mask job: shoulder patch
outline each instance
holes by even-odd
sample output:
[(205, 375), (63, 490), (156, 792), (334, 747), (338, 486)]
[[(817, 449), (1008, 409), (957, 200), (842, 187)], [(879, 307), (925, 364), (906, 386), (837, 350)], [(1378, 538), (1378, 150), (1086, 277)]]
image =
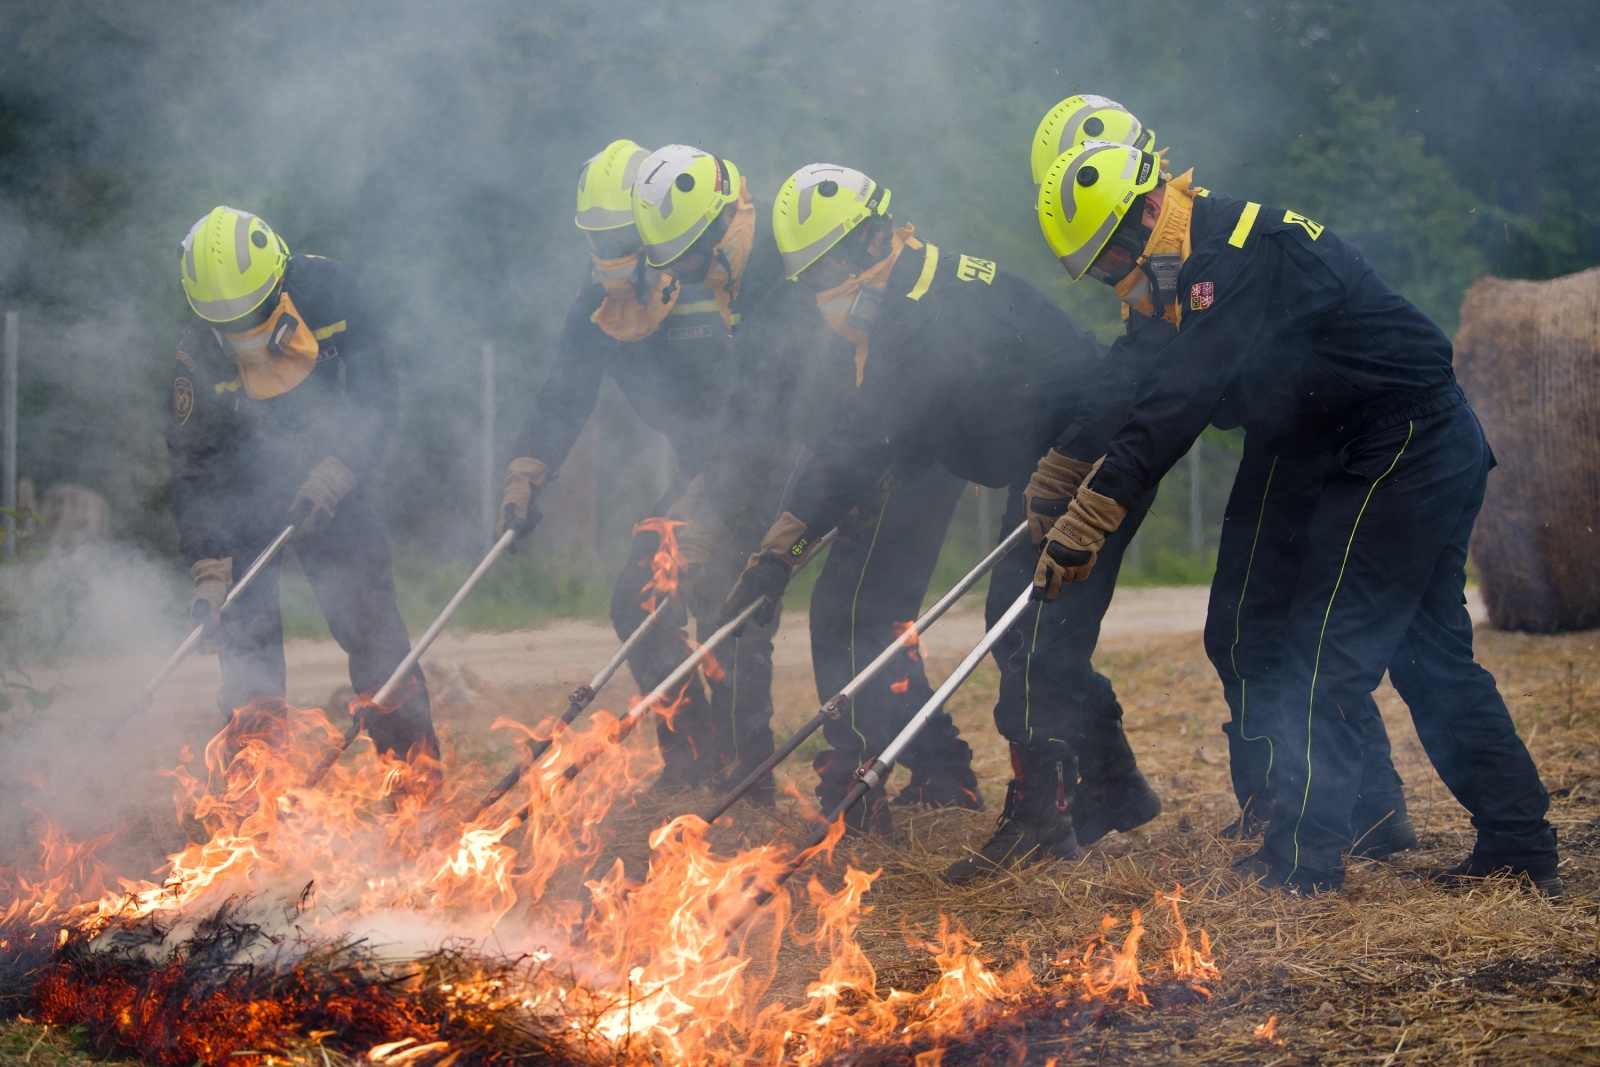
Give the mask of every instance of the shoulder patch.
[(1189, 296), (1189, 310), (1198, 311), (1206, 309), (1212, 306), (1214, 302), (1214, 282), (1207, 281), (1192, 284)]
[(185, 424), (193, 412), (195, 399), (195, 392), (193, 384), (188, 378), (179, 377), (174, 380), (173, 393), (173, 412), (180, 425)]
[(1301, 226), (1313, 241), (1319, 238), (1324, 229), (1323, 225), (1315, 222), (1300, 214), (1293, 211), (1286, 211), (1283, 217), (1283, 222), (1287, 224), (1293, 224)]
[(979, 280), (987, 284), (991, 284), (995, 276), (996, 266), (994, 261), (971, 257), (962, 253), (959, 257), (957, 269), (957, 278), (962, 281)]
[(177, 359), (192, 373), (198, 373), (198, 369), (196, 363), (190, 355), (181, 349), (178, 349), (176, 355)]

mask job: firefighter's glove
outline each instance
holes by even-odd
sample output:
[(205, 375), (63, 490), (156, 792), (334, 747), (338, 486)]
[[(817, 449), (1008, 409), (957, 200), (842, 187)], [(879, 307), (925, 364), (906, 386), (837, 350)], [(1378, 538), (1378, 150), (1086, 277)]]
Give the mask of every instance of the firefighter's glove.
[(522, 540), (533, 532), (542, 516), (536, 505), (536, 498), (548, 479), (549, 469), (545, 463), (531, 457), (518, 457), (509, 463), (504, 479), (503, 494), (495, 536), (498, 541), (508, 529), (515, 532), (516, 540)]
[(1035, 595), (1048, 602), (1057, 598), (1063, 585), (1087, 579), (1105, 539), (1116, 530), (1128, 511), (1111, 499), (1085, 487), (1078, 490), (1066, 512), (1051, 529), (1045, 539), (1034, 576)]
[(1068, 457), (1052, 448), (1044, 454), (1030, 478), (1024, 492), (1024, 498), (1030, 535), (1033, 545), (1041, 544), (1050, 530), (1065, 513), (1074, 495), (1085, 478), (1093, 468), (1092, 464)]
[(299, 523), (294, 539), (299, 539), (324, 527), (331, 521), (340, 501), (356, 487), (357, 479), (345, 464), (335, 457), (327, 456), (312, 469), (290, 505), (290, 513)]
[(753, 617), (760, 626), (772, 622), (790, 577), (815, 555), (821, 536), (815, 536), (805, 522), (789, 512), (784, 512), (763, 537), (759, 551), (751, 556), (726, 600), (720, 622), (724, 625), (753, 602), (766, 598)]
[(219, 559), (202, 559), (195, 562), (190, 569), (193, 586), (189, 615), (190, 628), (202, 627), (202, 637), (195, 651), (205, 656), (214, 652), (213, 643), (223, 604), (232, 579), (232, 558)]

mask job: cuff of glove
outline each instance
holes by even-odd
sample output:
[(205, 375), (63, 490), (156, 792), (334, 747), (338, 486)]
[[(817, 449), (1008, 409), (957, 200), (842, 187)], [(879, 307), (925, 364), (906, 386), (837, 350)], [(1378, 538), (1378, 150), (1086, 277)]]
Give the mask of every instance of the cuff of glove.
[(550, 469), (546, 463), (531, 457), (519, 457), (512, 460), (508, 466), (504, 481), (505, 488), (509, 490), (515, 484), (524, 483), (532, 486), (533, 490), (541, 490), (548, 479)]
[(1039, 461), (1037, 468), (1039, 474), (1055, 483), (1062, 485), (1070, 491), (1081, 485), (1094, 468), (1094, 463), (1079, 460), (1064, 454), (1051, 447)]
[(1066, 515), (1058, 523), (1058, 528), (1066, 527), (1086, 544), (1096, 545), (1117, 530), (1127, 513), (1127, 509), (1113, 499), (1085, 486), (1080, 488), (1074, 497)]
[(225, 589), (232, 582), (232, 557), (199, 559), (190, 568), (191, 579), (197, 587), (205, 583), (221, 583)]
[(805, 565), (816, 554), (825, 531), (815, 530), (803, 520), (786, 511), (769, 529), (760, 544), (761, 552), (779, 559), (788, 565), (792, 572)]

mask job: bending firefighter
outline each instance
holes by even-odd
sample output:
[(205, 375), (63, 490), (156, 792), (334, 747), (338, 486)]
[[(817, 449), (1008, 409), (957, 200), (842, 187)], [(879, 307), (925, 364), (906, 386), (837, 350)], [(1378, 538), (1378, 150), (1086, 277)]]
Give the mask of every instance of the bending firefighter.
[[(219, 646), (222, 676), (219, 700), (225, 715), (254, 702), (282, 700), (287, 683), (277, 582), (282, 560), (276, 556), (224, 615), (219, 609), (230, 585), (287, 524), (298, 524), (292, 544), (334, 638), (349, 656), (349, 679), (358, 693), (370, 697), (407, 655), (411, 644), (397, 606), (389, 545), (365, 486), (385, 448), (397, 409), (397, 381), (386, 338), (349, 268), (328, 258), (290, 255), (286, 244), (263, 220), (247, 212), (220, 206), (199, 220), (182, 241), (179, 264), (183, 289), (197, 318), (184, 332), (177, 350), (166, 435), (173, 476), (172, 506), (182, 554), (195, 580), (189, 618)], [(366, 729), (380, 754), (422, 764), (428, 777), (437, 775), (438, 746), (422, 671), (417, 668), (399, 692), (396, 707), (358, 706)]]
[[(1103, 382), (1133, 374), (1140, 346), (1156, 348), (1162, 338), (1130, 338), (1110, 356), (1040, 291), (989, 260), (943, 250), (890, 221), (888, 191), (857, 170), (818, 163), (789, 178), (778, 197), (774, 225), (787, 273), (812, 292), (853, 380), (839, 406), (843, 413), (798, 475), (784, 511), (748, 564), (725, 610), (780, 591), (821, 530), (842, 524), (851, 507), (874, 498), (882, 471), (894, 470), (908, 490), (905, 513), (880, 523), (849, 565), (865, 575), (915, 574), (921, 584), (896, 609), (902, 622), (915, 615), (951, 512), (938, 492), (909, 495), (930, 474), (1011, 490), (1003, 526), (1009, 530), (1026, 518), (1038, 537), (1048, 528), (1127, 407), (1131, 378), (1118, 401), (1102, 399)], [(995, 652), (1003, 673), (995, 723), (1011, 744), (1013, 775), (998, 830), (980, 852), (951, 866), (947, 878), (961, 882), (1049, 857), (1075, 858), (1082, 843), (1147, 822), (1161, 806), (1137, 769), (1109, 683), (1091, 669), (1090, 657), (1115, 578), (1115, 561), (1138, 525), (1137, 515), (1108, 547), (1113, 566), (1069, 597), (1031, 610)], [(837, 757), (823, 766), (818, 798), (831, 807), (853, 783), (853, 770), (881, 750), (932, 692), (918, 667), (909, 699), (859, 701), (851, 718), (824, 725)], [(1015, 552), (999, 563), (991, 578), (989, 614), (996, 617), (1030, 579), (1033, 553)], [(862, 828), (883, 827), (887, 811), (880, 790), (866, 797)], [(855, 654), (863, 661), (893, 640), (893, 629), (881, 625)]]
[[(1231, 720), (1223, 726), (1228, 739), (1232, 781), (1240, 807), (1240, 817), (1221, 833), (1226, 837), (1258, 837), (1273, 813), (1275, 793), (1271, 780), (1277, 719), (1284, 616), (1302, 560), (1305, 527), (1314, 508), (1329, 454), (1298, 458), (1274, 449), (1258, 433), (1246, 436), (1240, 470), (1224, 516), (1217, 574), (1213, 582), (1205, 635), (1207, 651), (1223, 682)], [(1416, 845), (1416, 835), (1407, 813), (1401, 780), (1392, 763), (1388, 736), (1374, 702), (1368, 693), (1357, 717), (1363, 726), (1361, 783), (1352, 819), (1352, 852), (1377, 858)], [(1153, 133), (1120, 104), (1100, 96), (1074, 96), (1060, 102), (1045, 115), (1035, 132), (1030, 155), (1033, 183), (1038, 188), (1061, 153), (1089, 139), (1123, 144), (1156, 153)], [(1128, 303), (1121, 304), (1125, 318), (1131, 314)]]
[[(699, 620), (703, 637), (749, 546), (774, 512), (781, 488), (764, 488), (767, 511), (753, 494), (750, 515), (732, 514), (716, 524), (688, 522), (702, 493), (706, 467), (721, 445), (715, 433), (737, 378), (736, 337), (748, 307), (779, 279), (775, 253), (765, 254), (756, 237), (756, 208), (733, 164), (688, 147), (671, 145), (652, 155), (630, 140), (617, 140), (583, 165), (578, 178), (576, 223), (589, 243), (593, 274), (569, 308), (548, 378), (534, 398), (507, 470), (500, 522), (526, 536), (539, 523), (538, 499), (566, 458), (596, 404), (602, 380), (609, 373), (644, 423), (665, 435), (673, 448), (674, 470), (664, 495), (642, 514), (627, 561), (615, 583), (611, 614), (618, 636), (627, 637), (659, 606), (668, 616), (653, 626), (629, 661), (637, 684), (646, 693), (687, 654), (685, 609)], [(750, 628), (737, 642), (717, 650), (722, 670), (691, 679), (671, 720), (657, 721), (664, 766), (656, 787), (668, 792), (695, 786), (729, 784), (770, 752), (772, 625)], [(634, 189), (637, 180), (654, 196), (663, 173), (674, 198), (671, 219), (635, 218)], [(675, 559), (658, 578), (657, 555)]]
[[(1381, 280), (1357, 250), (1314, 221), (1292, 211), (1198, 192), (1184, 177), (1166, 180), (1154, 155), (1126, 145), (1090, 141), (1056, 158), (1040, 190), (1038, 214), (1046, 239), (1074, 280), (1088, 273), (1113, 286), (1133, 312), (1178, 320), (1179, 329), (1141, 386), (1129, 417), (1047, 538), (1035, 580), (1044, 589), (1093, 577), (1100, 548), (1208, 423), (1241, 427), (1268, 453), (1306, 464), (1297, 475), (1303, 524), (1292, 590), (1273, 610), (1282, 633), (1272, 771), (1277, 801), (1258, 853), (1243, 864), (1269, 884), (1311, 891), (1341, 887), (1371, 729), (1370, 695), (1386, 672), (1410, 707), (1419, 737), (1444, 782), (1471, 813), (1479, 837), (1469, 858), (1442, 876), (1454, 882), (1502, 870), (1526, 876), (1545, 893), (1560, 893), (1555, 834), (1544, 818), (1549, 799), (1493, 680), (1473, 659), (1471, 626), (1463, 598), (1467, 544), (1494, 458), (1452, 372), (1450, 343), (1430, 320)], [(1246, 550), (1245, 538), (1223, 544), (1230, 556)], [(1238, 568), (1236, 559), (1223, 559), (1218, 574)]]

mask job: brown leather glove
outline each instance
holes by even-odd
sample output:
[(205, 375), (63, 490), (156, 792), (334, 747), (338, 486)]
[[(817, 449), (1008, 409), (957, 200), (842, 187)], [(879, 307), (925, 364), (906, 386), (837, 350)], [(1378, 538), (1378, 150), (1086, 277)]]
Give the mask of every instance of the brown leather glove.
[(767, 598), (766, 604), (756, 612), (754, 619), (760, 626), (772, 621), (790, 577), (816, 554), (821, 536), (813, 536), (806, 522), (785, 511), (768, 530), (761, 543), (760, 550), (752, 555), (726, 599), (719, 625), (725, 624), (751, 603), (763, 597)]
[(516, 532), (516, 539), (520, 540), (531, 534), (541, 518), (541, 514), (535, 504), (535, 499), (548, 479), (549, 469), (545, 463), (532, 457), (518, 457), (511, 461), (505, 473), (503, 495), (495, 535), (497, 542), (509, 528)]
[(1039, 545), (1056, 522), (1065, 513), (1072, 498), (1085, 478), (1093, 469), (1093, 464), (1070, 458), (1051, 448), (1041, 457), (1024, 491), (1024, 498), (1030, 535), (1033, 545)]
[(190, 628), (201, 627), (203, 632), (195, 651), (203, 655), (210, 655), (214, 650), (212, 642), (225, 598), (232, 581), (232, 557), (218, 559), (202, 559), (195, 562), (190, 569), (193, 586), (189, 615)]
[(1051, 529), (1045, 539), (1034, 576), (1035, 591), (1047, 602), (1055, 600), (1063, 586), (1089, 577), (1105, 538), (1116, 530), (1126, 515), (1127, 509), (1085, 486), (1078, 490), (1066, 512)]
[(340, 501), (356, 487), (357, 478), (341, 460), (328, 455), (313, 468), (291, 503), (289, 511), (294, 518), (304, 515), (294, 536), (295, 541), (314, 532), (332, 518)]

